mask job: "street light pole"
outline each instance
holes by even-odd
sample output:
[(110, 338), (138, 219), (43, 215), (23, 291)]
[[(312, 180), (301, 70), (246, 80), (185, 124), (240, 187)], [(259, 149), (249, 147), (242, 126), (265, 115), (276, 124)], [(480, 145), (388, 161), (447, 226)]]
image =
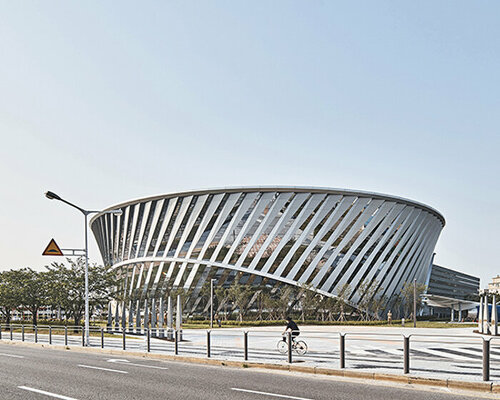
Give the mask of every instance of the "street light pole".
[(87, 347), (89, 344), (89, 295), (88, 262), (88, 214), (84, 212), (85, 230), (85, 342)]
[(416, 306), (417, 302), (416, 301), (416, 292), (417, 294), (416, 287), (416, 279), (414, 279), (413, 292), (414, 290), (413, 301), (413, 319), (414, 327), (416, 327), (416, 320), (417, 322), (416, 311), (417, 307)]
[(63, 199), (59, 196), (51, 191), (47, 191), (45, 194), (46, 197), (51, 200), (57, 200), (67, 204), (76, 209), (80, 211), (84, 216), (84, 220), (85, 228), (84, 226), (85, 236), (85, 275), (84, 279), (85, 289), (85, 324), (84, 328), (85, 332), (85, 345), (88, 346), (89, 344), (89, 285), (88, 258), (88, 215), (100, 213), (107, 214), (122, 215), (122, 210), (118, 209), (114, 210), (100, 211), (94, 211), (86, 210), (68, 201)]

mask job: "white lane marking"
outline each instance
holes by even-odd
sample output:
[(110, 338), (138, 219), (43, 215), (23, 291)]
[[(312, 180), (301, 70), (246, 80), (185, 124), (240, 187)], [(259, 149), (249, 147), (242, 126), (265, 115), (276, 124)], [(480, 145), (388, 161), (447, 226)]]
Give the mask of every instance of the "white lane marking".
[(158, 369), (166, 370), (169, 368), (167, 367), (163, 367), (146, 365), (140, 364), (132, 363), (125, 359), (109, 359), (106, 361), (114, 363), (118, 363), (135, 366), (147, 368)]
[(15, 358), (24, 358), (24, 356), (11, 354), (5, 353), (0, 353), (0, 356), (3, 356)]
[(66, 400), (77, 400), (77, 399), (70, 397), (57, 394), (41, 390), (29, 387), (23, 386), (18, 386), (18, 388), (29, 391), (45, 395), (51, 397)]
[(114, 372), (126, 374), (128, 373), (127, 371), (111, 369), (94, 366), (84, 365), (79, 364), (81, 365), (77, 365), (80, 367), (92, 369), (102, 370), (110, 372)]
[(313, 399), (298, 397), (293, 396), (264, 392), (250, 390), (238, 388), (231, 388), (232, 390), (257, 394), (265, 395), (274, 397), (278, 397), (291, 399), (298, 400), (311, 400)]

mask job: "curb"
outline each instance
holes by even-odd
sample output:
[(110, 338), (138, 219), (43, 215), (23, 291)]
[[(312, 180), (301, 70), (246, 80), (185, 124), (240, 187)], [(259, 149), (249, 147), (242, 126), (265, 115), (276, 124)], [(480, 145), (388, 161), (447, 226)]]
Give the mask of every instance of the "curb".
[(226, 366), (238, 368), (256, 368), (263, 369), (305, 373), (319, 375), (336, 376), (350, 378), (391, 382), (396, 382), (406, 384), (437, 387), (442, 387), (461, 390), (496, 393), (500, 393), (500, 383), (485, 382), (460, 381), (449, 379), (442, 379), (421, 377), (417, 377), (409, 375), (401, 375), (358, 371), (343, 369), (337, 369), (289, 364), (277, 364), (246, 361), (219, 360), (217, 359), (153, 353), (148, 353), (115, 349), (107, 349), (88, 347), (73, 347), (61, 345), (51, 345), (44, 343), (36, 343), (9, 341), (1, 341), (1, 343), (27, 347), (34, 347), (58, 350), (67, 350), (83, 353), (95, 353), (137, 357), (208, 365), (221, 366)]

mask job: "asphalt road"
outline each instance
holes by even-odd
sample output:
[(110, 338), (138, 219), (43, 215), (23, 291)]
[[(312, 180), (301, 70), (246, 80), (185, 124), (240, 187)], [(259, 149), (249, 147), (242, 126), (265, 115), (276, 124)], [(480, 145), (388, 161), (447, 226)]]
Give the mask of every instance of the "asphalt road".
[(310, 400), (411, 399), (447, 400), (472, 398), (455, 394), (398, 386), (374, 385), (325, 377), (308, 376), (304, 374), (282, 373), (193, 364), (100, 354), (86, 353), (0, 344), (0, 399), (45, 399), (56, 398), (68, 400), (101, 399), (185, 399), (250, 400), (283, 399)]

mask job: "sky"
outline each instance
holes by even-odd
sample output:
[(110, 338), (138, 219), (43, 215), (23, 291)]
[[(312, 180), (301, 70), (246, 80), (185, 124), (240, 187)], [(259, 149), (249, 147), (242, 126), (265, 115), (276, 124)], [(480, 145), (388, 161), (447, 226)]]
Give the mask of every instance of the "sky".
[[(62, 203), (44, 198), (47, 189), (85, 208), (98, 210), (131, 199), (183, 190), (230, 186), (271, 185), (315, 186), (366, 190), (404, 197), (425, 203), (441, 212), (447, 220), (436, 248), (435, 263), (480, 277), (482, 288), (500, 272), (498, 228), (500, 224), (500, 130), (500, 3), (491, 1), (353, 1), (119, 1), (0, 1), (0, 270), (28, 267), (40, 270), (57, 258), (40, 256), (52, 237), (64, 248), (83, 247), (83, 215)], [(94, 262), (102, 262), (92, 235), (89, 258)]]

